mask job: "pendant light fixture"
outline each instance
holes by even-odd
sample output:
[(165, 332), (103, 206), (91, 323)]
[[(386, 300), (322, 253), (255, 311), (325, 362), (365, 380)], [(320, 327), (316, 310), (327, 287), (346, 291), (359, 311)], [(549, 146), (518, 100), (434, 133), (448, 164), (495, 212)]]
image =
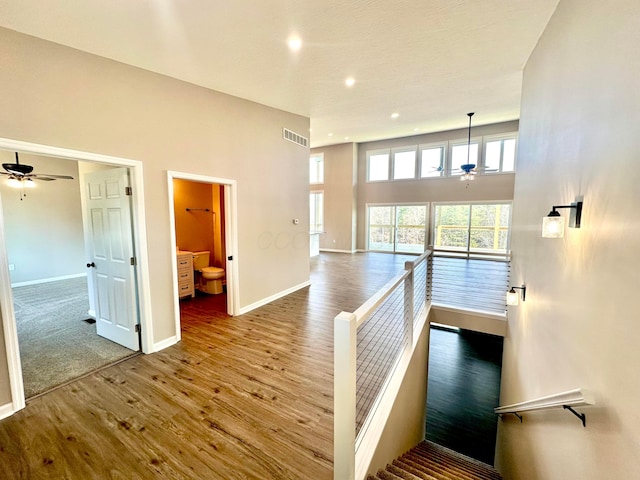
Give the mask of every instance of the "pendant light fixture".
[(464, 172), (459, 179), (462, 181), (473, 181), (475, 177), (475, 173), (471, 171), (477, 166), (470, 163), (470, 148), (471, 130), (471, 126), (472, 118), (475, 112), (471, 112), (467, 114), (469, 118), (468, 134), (467, 155), (467, 163), (460, 167)]

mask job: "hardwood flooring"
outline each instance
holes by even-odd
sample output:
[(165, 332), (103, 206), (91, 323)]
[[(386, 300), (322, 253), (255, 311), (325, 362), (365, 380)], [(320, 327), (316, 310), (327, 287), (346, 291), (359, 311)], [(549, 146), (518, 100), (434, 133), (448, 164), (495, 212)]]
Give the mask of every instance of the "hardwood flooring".
[(89, 479), (332, 479), (333, 433), (333, 317), (342, 310), (352, 311), (402, 269), (409, 256), (368, 253), (355, 255), (325, 254), (311, 259), (311, 286), (244, 315), (232, 318), (198, 298), (181, 303), (182, 342), (155, 354), (138, 356), (79, 380), (29, 402), (25, 409), (0, 422), (0, 477), (4, 479), (37, 479), (44, 478)]
[(501, 337), (462, 330), (458, 332), (437, 329), (432, 327), (430, 340), (426, 435), (427, 439), (490, 465), (494, 463), (498, 416), (492, 410), (499, 405), (503, 342)]

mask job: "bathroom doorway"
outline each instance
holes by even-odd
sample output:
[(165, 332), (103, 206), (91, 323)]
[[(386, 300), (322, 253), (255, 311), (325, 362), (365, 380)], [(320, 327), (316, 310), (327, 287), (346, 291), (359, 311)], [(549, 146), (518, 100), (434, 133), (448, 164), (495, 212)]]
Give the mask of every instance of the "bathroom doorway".
[(236, 314), (237, 302), (237, 263), (234, 258), (236, 249), (235, 219), (235, 181), (176, 172), (168, 172), (171, 234), (175, 251), (173, 266), (177, 331), (180, 332), (180, 305), (189, 303), (189, 308), (197, 308), (205, 312), (232, 315)]

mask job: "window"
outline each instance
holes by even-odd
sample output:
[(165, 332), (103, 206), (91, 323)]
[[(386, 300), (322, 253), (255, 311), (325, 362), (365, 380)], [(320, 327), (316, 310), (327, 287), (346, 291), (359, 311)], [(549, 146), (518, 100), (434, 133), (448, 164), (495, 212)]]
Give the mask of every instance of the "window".
[(389, 178), (389, 151), (375, 151), (373, 152), (367, 152), (367, 181), (371, 182), (378, 181), (387, 181)]
[(310, 156), (310, 168), (309, 172), (310, 184), (324, 184), (324, 156), (323, 152), (318, 154), (314, 154)]
[(309, 228), (311, 232), (320, 232), (324, 231), (323, 212), (323, 191), (314, 191), (310, 193), (310, 215)]
[(438, 146), (422, 146), (420, 149), (420, 155), (421, 161), (420, 166), (421, 178), (438, 177), (443, 176), (445, 167), (445, 157), (446, 145), (440, 145)]
[(504, 172), (513, 172), (515, 167), (516, 138), (514, 134), (512, 136), (496, 139), (490, 139), (485, 142), (485, 170), (487, 173)]
[(368, 206), (368, 249), (371, 250), (404, 253), (423, 253), (426, 245), (427, 205), (387, 205), (383, 206)]
[[(450, 175), (461, 175), (463, 172), (460, 167), (468, 163), (478, 165), (478, 141), (471, 140), (470, 146), (467, 141), (462, 144), (454, 144), (451, 149), (451, 160)], [(468, 149), (469, 145), (470, 149)]]
[(416, 176), (416, 146), (399, 150), (393, 152), (393, 180), (408, 179), (414, 179)]
[(511, 206), (507, 203), (496, 203), (492, 204), (442, 204), (434, 206), (433, 243), (435, 249), (454, 250), (471, 253), (492, 253), (497, 254), (506, 253), (508, 249)]

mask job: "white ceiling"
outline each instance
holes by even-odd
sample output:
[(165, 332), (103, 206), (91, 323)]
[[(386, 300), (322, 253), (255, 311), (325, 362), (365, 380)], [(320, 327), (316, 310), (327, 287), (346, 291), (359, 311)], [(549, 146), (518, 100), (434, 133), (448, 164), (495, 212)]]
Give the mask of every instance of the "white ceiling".
[[(522, 70), (559, 0), (45, 0), (0, 0), (0, 25), (38, 37), (311, 118), (311, 145), (316, 146), (354, 141), (358, 142), (466, 127), (468, 111), (475, 111), (474, 126), (519, 118)], [(289, 52), (286, 41), (292, 33), (300, 36), (304, 45), (298, 53)], [(357, 83), (349, 89), (344, 83), (352, 75)], [(401, 115), (392, 121), (394, 111)]]

